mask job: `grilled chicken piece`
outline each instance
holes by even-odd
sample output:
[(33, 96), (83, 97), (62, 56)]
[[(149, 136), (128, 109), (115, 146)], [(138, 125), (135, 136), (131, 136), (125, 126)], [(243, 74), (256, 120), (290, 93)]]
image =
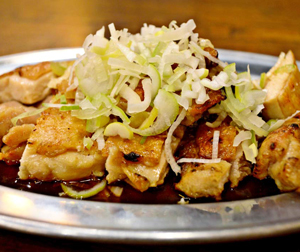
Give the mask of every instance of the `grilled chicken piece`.
[[(231, 164), (226, 161), (221, 161), (220, 163), (212, 164), (208, 164), (186, 163), (182, 165), (181, 180), (175, 186), (176, 189), (183, 192), (188, 196), (193, 198), (208, 197), (212, 197), (220, 201), (222, 192), (224, 189), (224, 184), (228, 182), (230, 171)], [(182, 150), (181, 156), (188, 158), (199, 158), (199, 147), (196, 142), (197, 141), (192, 140), (187, 143)]]
[[(105, 147), (102, 154), (107, 157), (106, 166), (106, 170), (109, 172), (106, 178), (109, 184), (110, 183), (120, 180), (124, 180), (138, 190), (142, 192), (146, 190), (150, 187), (155, 187), (163, 183), (166, 176), (169, 170), (168, 164), (164, 154), (164, 144), (166, 136), (165, 135), (149, 136), (143, 144), (141, 144), (142, 137), (138, 135), (134, 135), (133, 139), (129, 140), (116, 136), (110, 137), (107, 139)], [(175, 152), (181, 138), (174, 138), (172, 144), (173, 151)]]
[(290, 50), (287, 54), (281, 53), (277, 62), (270, 70), (266, 75), (265, 83), (265, 87), (264, 87), (267, 91), (267, 95), (264, 104), (263, 117), (268, 120), (269, 119), (281, 119), (286, 118), (294, 113), (300, 109), (300, 74), (296, 62), (294, 55)]
[(61, 65), (66, 68), (65, 69), (64, 73), (60, 76), (56, 76), (56, 78), (53, 78), (49, 81), (48, 86), (48, 87), (58, 91), (58, 93), (63, 95), (69, 100), (74, 100), (75, 98), (76, 92), (76, 88), (71, 88), (73, 89), (69, 90), (70, 84), (72, 85), (74, 81), (75, 74), (72, 75), (73, 78), (72, 79), (70, 83), (69, 81), (72, 69), (72, 63), (73, 65), (74, 61), (63, 61), (65, 62), (60, 62), (60, 66)]
[(21, 158), (25, 148), (27, 140), (29, 137), (35, 125), (33, 124), (24, 124), (22, 125), (17, 125), (11, 128), (8, 133), (4, 136), (2, 140), (5, 145), (1, 150), (0, 156), (0, 160), (4, 161), (8, 164), (18, 164)]
[(22, 142), (24, 143), (20, 143), (17, 147), (11, 147), (6, 145), (3, 147), (2, 147), (0, 155), (0, 160), (5, 162), (6, 164), (11, 165), (19, 164), (21, 158), (24, 152), (26, 146), (26, 142)]
[(236, 147), (233, 147), (233, 141), (238, 132), (234, 126), (231, 126), (229, 121), (224, 121), (220, 126), (216, 128), (212, 128), (208, 127), (205, 123), (201, 123), (197, 129), (196, 138), (196, 142), (199, 147), (199, 157), (202, 158), (212, 159), (212, 147), (213, 143), (212, 142), (214, 131), (220, 131), (218, 155), (221, 159), (231, 162), (234, 158), (236, 153)]
[(35, 125), (33, 124), (24, 124), (22, 125), (17, 125), (11, 128), (7, 134), (2, 139), (4, 144), (13, 148), (16, 147), (22, 143), (27, 142), (28, 139)]
[(85, 121), (71, 116), (70, 112), (59, 111), (57, 108), (49, 108), (43, 112), (29, 138), (23, 155), (20, 162), (20, 169), (18, 174), (21, 179), (36, 179), (44, 181), (59, 180), (76, 180), (87, 177), (93, 174), (98, 175), (103, 173), (105, 160), (95, 144), (88, 150), (84, 147), (83, 138), (90, 135), (85, 130)]
[(218, 128), (211, 128), (205, 125), (204, 123), (199, 125), (196, 134), (196, 138), (192, 135), (183, 146), (179, 154), (180, 158), (199, 158), (212, 159), (212, 142), (214, 131), (216, 130), (220, 131), (219, 145), (218, 148), (219, 149), (218, 156), (223, 160), (219, 163), (213, 164), (208, 164), (186, 163), (182, 165), (181, 181), (176, 185), (176, 189), (184, 192), (187, 196), (195, 198), (200, 197), (213, 197), (219, 201), (221, 198), (221, 194), (224, 188), (225, 183), (229, 181), (231, 182), (231, 187), (235, 187), (244, 177), (251, 174), (251, 164), (246, 160), (240, 147), (233, 147), (233, 141), (237, 133), (236, 128), (230, 125), (229, 121), (225, 120)]
[(208, 197), (212, 197), (217, 200), (221, 200), (221, 195), (224, 189), (224, 185), (228, 180), (231, 164), (223, 160), (219, 163), (207, 164), (189, 164), (184, 166), (183, 175), (179, 183), (176, 184), (176, 189), (183, 192), (188, 196), (192, 198)]
[(232, 167), (231, 167), (229, 179), (231, 183), (230, 185), (232, 188), (237, 187), (240, 181), (241, 181), (247, 176), (251, 175), (252, 171), (251, 168), (252, 166), (250, 162), (246, 160), (241, 145), (240, 145), (236, 148), (236, 152), (235, 157), (233, 161), (231, 161)]
[(277, 186), (281, 191), (287, 191), (300, 190), (300, 127), (300, 116), (287, 120), (280, 128), (270, 133), (262, 143), (258, 153), (257, 162), (254, 168), (253, 175), (259, 179), (265, 179), (268, 175), (274, 179)]
[[(11, 102), (7, 102), (0, 104), (0, 145), (1, 147), (3, 135), (4, 137), (13, 126), (11, 120), (15, 117), (23, 113), (29, 111), (37, 109), (33, 107), (27, 107), (15, 101), (9, 101)], [(20, 119), (19, 119), (17, 123), (18, 125), (29, 124), (35, 124), (38, 117), (39, 116), (30, 116), (32, 117), (28, 117)]]
[(186, 126), (190, 126), (195, 122), (200, 119), (207, 110), (212, 107), (216, 104), (225, 99), (225, 97), (220, 90), (215, 91), (210, 89), (206, 89), (207, 93), (208, 97), (209, 95), (209, 100), (208, 100), (203, 104), (196, 104), (195, 102), (188, 108), (187, 112), (186, 117), (182, 122), (181, 124)]
[(35, 110), (35, 107), (27, 107), (23, 105), (16, 101), (11, 101), (0, 104), (0, 146), (4, 144), (1, 150), (0, 155), (0, 160), (4, 161), (8, 164), (18, 164), (21, 157), (25, 148), (26, 142), (29, 137), (31, 131), (38, 117), (39, 116), (33, 116), (19, 119), (16, 126), (13, 126), (11, 120), (16, 116), (28, 111)]
[(50, 90), (47, 86), (49, 82), (54, 76), (51, 70), (49, 62), (44, 62), (34, 65), (21, 67), (15, 70), (0, 76), (0, 103), (9, 101), (14, 100), (18, 101), (24, 104), (33, 104), (37, 102), (42, 100), (49, 94)]
[(219, 130), (220, 132), (219, 145), (218, 150), (219, 150), (218, 154), (221, 159), (226, 161), (232, 164), (230, 173), (230, 177), (231, 187), (236, 187), (241, 180), (245, 177), (251, 174), (251, 163), (246, 160), (242, 150), (241, 146), (235, 147), (233, 146), (233, 142), (235, 137), (238, 133), (235, 127), (230, 125), (230, 120), (229, 122), (228, 117), (219, 127), (215, 128), (210, 128), (204, 124), (200, 124), (197, 131), (196, 137), (196, 141), (199, 147), (199, 154), (201, 158), (206, 158), (210, 159), (212, 156), (212, 142), (214, 130)]

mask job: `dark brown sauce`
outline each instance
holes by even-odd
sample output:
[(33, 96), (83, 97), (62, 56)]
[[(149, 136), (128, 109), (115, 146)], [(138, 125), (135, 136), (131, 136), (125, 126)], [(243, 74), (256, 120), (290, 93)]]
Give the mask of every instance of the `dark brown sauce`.
[[(155, 188), (151, 188), (142, 193), (136, 190), (124, 182), (119, 182), (115, 184), (124, 188), (121, 197), (116, 197), (106, 189), (94, 197), (89, 198), (89, 200), (96, 201), (145, 204), (176, 204), (184, 194), (174, 189), (174, 184), (179, 179), (171, 172), (166, 178), (165, 183)], [(1, 185), (20, 190), (32, 192), (47, 195), (58, 196), (62, 191), (61, 186), (59, 181), (49, 182), (45, 182), (30, 180), (20, 180), (17, 175), (18, 171), (18, 165), (8, 165), (3, 162), (0, 162), (0, 183)], [(232, 188), (226, 183), (222, 197), (222, 201), (229, 201), (247, 199), (275, 195), (280, 193), (273, 180), (267, 179), (261, 181), (250, 176), (241, 181), (237, 188)], [(192, 203), (214, 202), (214, 199), (207, 198), (195, 199), (191, 199), (185, 198)], [(89, 179), (88, 179), (83, 183), (89, 183)]]

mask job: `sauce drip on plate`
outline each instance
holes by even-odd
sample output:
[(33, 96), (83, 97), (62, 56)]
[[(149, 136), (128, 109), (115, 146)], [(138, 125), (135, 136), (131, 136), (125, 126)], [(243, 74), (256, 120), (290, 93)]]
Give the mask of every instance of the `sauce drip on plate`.
[[(123, 192), (119, 198), (109, 192), (109, 187), (97, 195), (90, 198), (87, 200), (98, 201), (144, 204), (176, 204), (184, 195), (174, 189), (174, 183), (176, 183), (178, 178), (172, 173), (167, 176), (164, 184), (156, 188), (152, 188), (142, 193), (136, 190), (124, 182), (115, 183), (114, 185), (123, 187)], [(60, 184), (60, 181), (48, 182), (29, 180), (20, 180), (17, 175), (18, 171), (18, 165), (8, 165), (3, 162), (0, 162), (0, 184), (12, 188), (46, 195), (59, 196), (62, 191)], [(255, 198), (274, 195), (280, 193), (272, 179), (266, 179), (261, 181), (250, 176), (240, 182), (239, 186), (235, 188), (230, 188), (229, 185), (226, 185), (222, 195), (222, 201), (229, 201)], [(187, 199), (192, 203), (214, 202), (214, 200), (206, 198), (202, 199)], [(95, 178), (88, 178), (82, 183), (92, 183)]]

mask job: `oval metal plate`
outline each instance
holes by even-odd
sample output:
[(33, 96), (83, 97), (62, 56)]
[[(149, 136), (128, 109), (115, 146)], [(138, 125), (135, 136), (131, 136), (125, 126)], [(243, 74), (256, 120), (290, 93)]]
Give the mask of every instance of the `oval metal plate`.
[[(287, 193), (275, 196), (231, 202), (227, 202), (181, 205), (153, 205), (106, 203), (68, 199), (31, 193), (0, 186), (0, 227), (28, 233), (50, 236), (105, 242), (134, 243), (162, 243), (166, 244), (193, 243), (203, 243), (227, 241), (233, 241), (272, 236), (294, 232), (300, 230), (300, 195), (293, 193)], [(49, 50), (37, 51), (0, 57), (0, 74), (25, 64), (31, 64), (47, 60), (70, 60), (84, 51), (80, 48), (68, 48)], [(258, 78), (261, 72), (265, 72), (276, 63), (277, 58), (273, 56), (219, 49), (220, 60), (230, 62), (237, 62), (237, 71), (245, 71), (249, 65), (253, 78)]]

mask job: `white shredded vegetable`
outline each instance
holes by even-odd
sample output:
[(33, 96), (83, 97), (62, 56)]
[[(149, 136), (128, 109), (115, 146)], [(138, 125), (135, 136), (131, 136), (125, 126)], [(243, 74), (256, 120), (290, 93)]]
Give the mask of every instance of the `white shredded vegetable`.
[(43, 112), (46, 108), (39, 108), (41, 109), (31, 110), (18, 115), (11, 119), (12, 124), (15, 126), (19, 120), (20, 120), (24, 118), (37, 115)]
[[(69, 78), (69, 90), (76, 90), (75, 104), (69, 104), (45, 105), (49, 107), (57, 107), (64, 110), (72, 110), (71, 115), (87, 120), (87, 130), (92, 133), (91, 141), (97, 141), (100, 150), (104, 147), (105, 141), (103, 133), (113, 123), (117, 121), (132, 133), (147, 137), (167, 132), (167, 138), (165, 142), (165, 155), (173, 171), (177, 174), (181, 172), (181, 168), (177, 163), (188, 162), (213, 163), (220, 162), (218, 155), (218, 148), (220, 132), (215, 129), (213, 141), (212, 159), (182, 159), (175, 161), (171, 144), (174, 131), (184, 119), (192, 104), (202, 105), (209, 100), (207, 89), (220, 90), (225, 94), (225, 99), (208, 111), (212, 114), (217, 114), (215, 122), (205, 124), (212, 128), (217, 128), (229, 116), (240, 132), (234, 140), (234, 147), (242, 144), (247, 160), (253, 162), (258, 148), (251, 139), (258, 137), (264, 137), (281, 123), (281, 121), (271, 124), (264, 121), (259, 115), (263, 108), (263, 103), (266, 96), (265, 90), (258, 88), (251, 79), (249, 65), (244, 73), (237, 73), (235, 63), (229, 64), (211, 55), (207, 48), (214, 48), (213, 44), (207, 39), (199, 38), (199, 34), (194, 32), (196, 25), (193, 20), (189, 20), (185, 23), (178, 24), (174, 20), (167, 26), (157, 27), (153, 25), (144, 24), (139, 34), (132, 34), (126, 29), (118, 30), (113, 23), (108, 26), (109, 38), (105, 38), (105, 28), (103, 27), (93, 35), (88, 35), (83, 44), (84, 54), (78, 57), (72, 67), (62, 78)], [(217, 74), (210, 73), (206, 65), (207, 60), (219, 65)], [(90, 140), (86, 140), (87, 148), (91, 144)], [(145, 119), (146, 113), (150, 116)]]
[(219, 143), (220, 131), (216, 130), (215, 129), (213, 136), (212, 154), (212, 159), (217, 159), (218, 157), (218, 147)]
[(298, 110), (290, 116), (284, 119), (275, 120), (272, 122), (271, 122), (268, 130), (270, 131), (268, 132), (271, 132), (277, 129), (288, 120), (294, 117), (298, 114), (300, 113), (300, 111)]
[(195, 158), (182, 158), (178, 160), (177, 163), (202, 163), (206, 164), (217, 163), (221, 162), (221, 158), (211, 159)]
[(233, 146), (236, 147), (240, 145), (240, 143), (246, 140), (247, 140), (251, 139), (252, 135), (253, 134), (249, 131), (245, 131), (243, 130), (239, 132), (234, 139)]
[(174, 123), (173, 123), (168, 132), (166, 141), (165, 142), (165, 155), (167, 160), (175, 174), (181, 173), (181, 167), (177, 164), (173, 155), (173, 152), (171, 144), (172, 140), (173, 134), (176, 129), (180, 124), (185, 117), (186, 115), (186, 110), (183, 109), (180, 113), (178, 117)]

